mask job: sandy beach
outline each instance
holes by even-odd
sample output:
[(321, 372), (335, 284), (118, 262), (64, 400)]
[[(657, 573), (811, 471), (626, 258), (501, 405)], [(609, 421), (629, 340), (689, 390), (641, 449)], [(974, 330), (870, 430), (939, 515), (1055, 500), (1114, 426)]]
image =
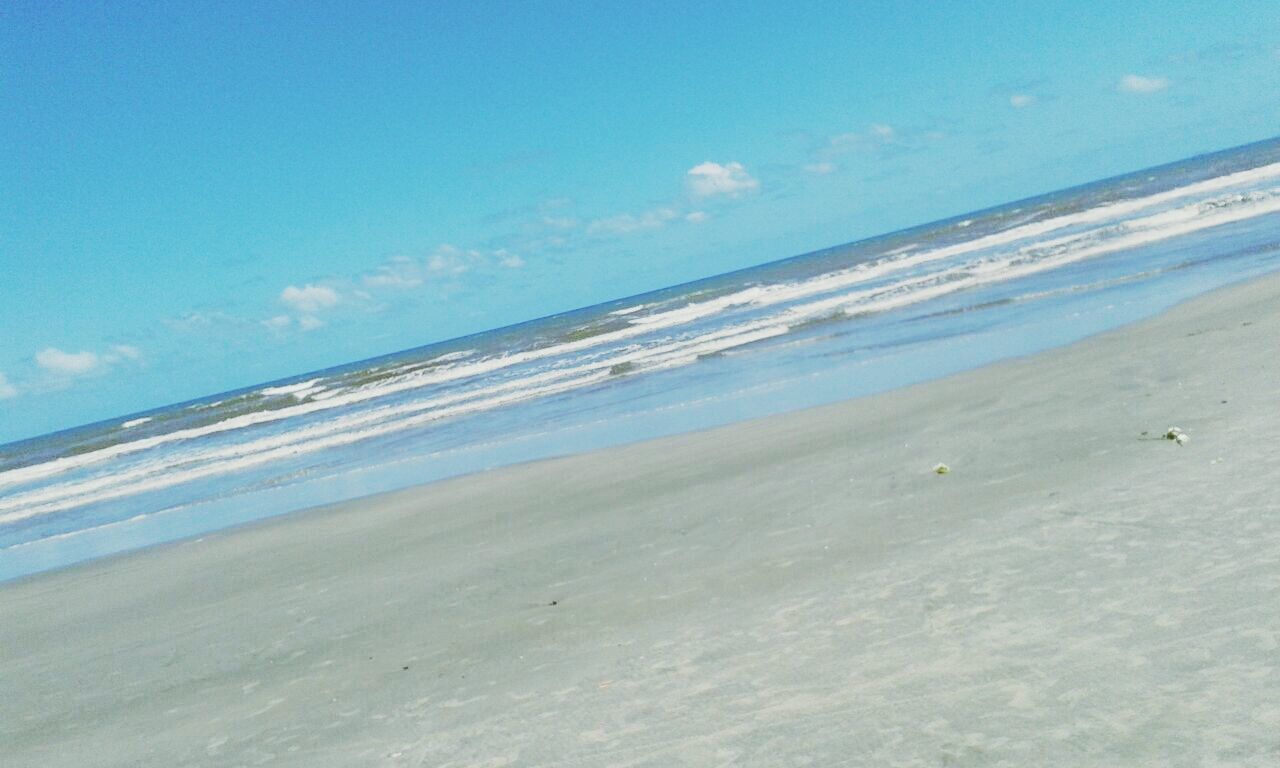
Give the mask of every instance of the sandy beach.
[[(1151, 320), (1061, 349), (874, 397), (657, 441), (500, 470), (326, 508), (0, 586), (0, 763), (9, 766), (595, 766), (832, 765), (1273, 766), (1280, 762), (1280, 365), (1280, 275), (1204, 295)], [(1159, 437), (1173, 424), (1192, 438), (1184, 447)]]

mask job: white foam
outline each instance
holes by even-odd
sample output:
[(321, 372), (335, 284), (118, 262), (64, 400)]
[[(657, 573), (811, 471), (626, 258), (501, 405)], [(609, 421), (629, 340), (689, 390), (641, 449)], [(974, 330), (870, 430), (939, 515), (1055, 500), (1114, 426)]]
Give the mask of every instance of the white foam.
[(308, 398), (314, 398), (325, 392), (326, 388), (322, 386), (315, 386), (290, 393), (295, 400), (302, 401)]
[(276, 387), (263, 388), (258, 392), (263, 396), (269, 397), (282, 395), (286, 395), (308, 390), (316, 386), (323, 379), (315, 378), (307, 381)]
[[(332, 442), (337, 433), (378, 435), (459, 413), (466, 413), (575, 386), (573, 382), (592, 382), (620, 363), (655, 369), (687, 364), (706, 354), (785, 334), (795, 322), (835, 312), (883, 312), (991, 282), (1014, 279), (1086, 259), (1257, 216), (1280, 212), (1280, 196), (1259, 194), (1222, 206), (1200, 202), (1164, 211), (1108, 228), (1105, 233), (1093, 230), (1025, 246), (1008, 255), (972, 262), (882, 286), (833, 296), (789, 308), (780, 315), (723, 328), (689, 338), (660, 340), (658, 347), (634, 348), (578, 365), (519, 377), (477, 390), (457, 392), (415, 403), (373, 409), (245, 444), (191, 454), (177, 454), (167, 460), (97, 478), (40, 489), (0, 501), (1, 522), (5, 522), (153, 488), (159, 482), (168, 485), (258, 463), (257, 457), (279, 455), (282, 451), (309, 452)], [(738, 304), (747, 295), (760, 304), (804, 294), (804, 290), (771, 291), (756, 288), (716, 301), (720, 307)], [(172, 466), (201, 464), (184, 472), (169, 472)]]
[[(632, 348), (582, 365), (529, 375), (475, 390), (456, 392), (422, 401), (394, 406), (385, 406), (292, 430), (288, 432), (231, 446), (175, 453), (110, 474), (36, 489), (0, 500), (0, 513), (29, 507), (54, 511), (119, 496), (118, 488), (134, 485), (141, 491), (151, 487), (145, 479), (176, 469), (244, 459), (265, 451), (275, 451), (372, 424), (388, 422), (418, 413), (480, 402), (496, 407), (507, 402), (497, 396), (520, 395), (522, 391), (535, 391), (551, 383), (575, 377), (590, 382), (590, 376), (624, 363), (647, 367), (667, 367), (671, 359), (684, 355), (696, 356), (787, 332), (786, 325), (763, 331), (757, 324), (751, 327), (722, 329), (666, 347), (652, 349)], [(403, 429), (417, 422), (402, 421)]]
[[(428, 363), (454, 363), (422, 370), (423, 364), (409, 365), (404, 374), (373, 384), (342, 390), (330, 390), (318, 385), (322, 378), (259, 390), (263, 396), (291, 395), (305, 401), (275, 409), (233, 416), (216, 423), (155, 435), (0, 473), (0, 487), (32, 482), (127, 455), (169, 444), (349, 406), (409, 390), (461, 382), (552, 357), (570, 355), (688, 324), (737, 309), (760, 309), (842, 291), (962, 255), (1001, 247), (1081, 224), (1104, 222), (1186, 197), (1264, 181), (1280, 176), (1280, 163), (1199, 182), (1141, 198), (1109, 204), (1010, 229), (954, 245), (913, 253), (907, 245), (876, 261), (802, 281), (769, 286), (752, 286), (732, 294), (654, 314), (629, 317), (650, 305), (640, 305), (613, 312), (628, 316), (629, 326), (572, 342), (462, 363), (475, 349), (445, 354)], [(972, 274), (957, 281), (953, 289), (974, 285), (978, 275), (986, 273), (999, 280), (1028, 272), (1011, 270), (1013, 260), (1038, 259), (1035, 271), (1118, 250), (1274, 211), (1275, 199), (1263, 196), (1259, 199), (1238, 195), (1217, 200), (1235, 204), (1203, 211), (1203, 202), (1118, 224), (1127, 234), (1115, 236), (1110, 226), (1023, 245), (1014, 251), (1014, 259), (992, 260), (971, 267)], [(788, 311), (791, 322), (835, 309), (844, 309), (879, 296), (876, 306), (889, 306), (887, 296), (897, 296), (893, 301), (907, 301), (910, 293), (922, 301), (943, 289), (930, 286), (931, 279), (960, 275), (954, 269), (899, 281), (888, 287), (889, 293), (873, 289), (812, 302)], [(1052, 260), (1047, 253), (1058, 248), (1074, 255)], [(673, 347), (671, 359), (688, 357)], [(1090, 239), (1100, 241), (1087, 247)]]
[(413, 428), (433, 421), (457, 416), (473, 410), (496, 407), (579, 388), (606, 379), (609, 375), (607, 371), (561, 383), (469, 404), (442, 409), (399, 421), (377, 425), (364, 430), (345, 432), (301, 444), (291, 444), (226, 461), (202, 466), (184, 471), (157, 474), (131, 485), (108, 488), (89, 497), (71, 498), (43, 504), (28, 505), (0, 516), (0, 524), (7, 524), (63, 510), (88, 503), (106, 501), (123, 496), (163, 489), (195, 480), (228, 473), (349, 444), (401, 430)]
[[(1027, 246), (1007, 258), (987, 260), (964, 267), (958, 267), (896, 286), (882, 293), (899, 295), (898, 299), (878, 296), (874, 290), (854, 297), (843, 296), (798, 307), (800, 316), (807, 317), (840, 309), (847, 311), (883, 311), (908, 303), (914, 303), (991, 282), (1015, 279), (1104, 255), (1134, 248), (1259, 216), (1280, 213), (1280, 196), (1268, 196), (1248, 205), (1213, 209), (1206, 212), (1197, 205), (1153, 215), (1125, 225), (1125, 233), (1100, 242), (1088, 234), (1059, 239), (1035, 246)], [(908, 285), (928, 286), (907, 294), (900, 294), (900, 288)], [(1068, 247), (1074, 243), (1082, 244), (1077, 248)]]

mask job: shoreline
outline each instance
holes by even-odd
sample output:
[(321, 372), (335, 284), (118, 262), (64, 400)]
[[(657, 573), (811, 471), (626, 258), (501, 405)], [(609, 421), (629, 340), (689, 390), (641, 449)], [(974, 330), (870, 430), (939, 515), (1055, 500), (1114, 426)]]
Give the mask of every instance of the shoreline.
[[(850, 401), (577, 455), (546, 459), (284, 515), (0, 583), (0, 687), (21, 693), (0, 704), (0, 740), (33, 765), (81, 764), (110, 755), (120, 765), (238, 765), (268, 755), (285, 764), (688, 764), (860, 758), (869, 762), (963, 760), (1080, 764), (1174, 760), (1193, 754), (1257, 766), (1274, 758), (1280, 711), (1266, 701), (1280, 621), (1263, 609), (1280, 576), (1280, 504), (1268, 492), (1280, 406), (1273, 341), (1280, 332), (1280, 275), (1273, 274), (1206, 293), (1151, 318), (1062, 347)], [(1192, 436), (1186, 447), (1153, 438), (1175, 424)]]
[[(737, 421), (582, 450), (528, 459), (450, 475), (413, 484), (318, 504), (309, 504), (282, 512), (275, 512), (214, 528), (132, 547), (127, 547), (14, 576), (0, 577), (0, 587), (50, 575), (142, 555), (150, 552), (231, 534), (275, 522), (286, 523), (300, 515), (316, 515), (337, 512), (350, 505), (361, 505), (401, 494), (416, 495), (432, 487), (520, 467), (564, 460), (591, 454), (622, 450), (628, 447), (677, 439), (681, 437), (732, 428), (738, 425), (782, 418), (824, 409), (839, 409), (851, 403), (931, 384), (1005, 364), (1011, 364), (1049, 354), (1114, 333), (1122, 333), (1129, 327), (1152, 321), (1167, 313), (1220, 291), (1228, 291), (1252, 282), (1280, 276), (1280, 272), (1266, 272), (1245, 277), (1180, 300), (1150, 314), (1143, 314), (1137, 319), (1061, 343), (1057, 343), (1026, 353), (1015, 353), (969, 367), (949, 368), (931, 377), (886, 389), (879, 389), (838, 401), (805, 406), (792, 410), (755, 416)], [(156, 517), (168, 514), (170, 509), (148, 514), (113, 522), (109, 526), (133, 523), (145, 517)], [(61, 533), (53, 538), (78, 536), (94, 530)], [(43, 540), (35, 540), (14, 547), (43, 546)]]

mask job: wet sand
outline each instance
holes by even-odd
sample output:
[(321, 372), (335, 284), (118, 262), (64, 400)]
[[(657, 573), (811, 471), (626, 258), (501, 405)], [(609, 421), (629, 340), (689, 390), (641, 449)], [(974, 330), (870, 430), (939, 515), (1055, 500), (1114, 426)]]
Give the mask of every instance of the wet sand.
[[(1280, 760), (1280, 330), (1280, 275), (1209, 294), (1148, 321), (1061, 349), (877, 396), (703, 432), (495, 471), (312, 511), (0, 586), (0, 764), (19, 766), (242, 766), (1171, 765), (1275, 766)], [(1191, 435), (1185, 447), (1158, 437), (1172, 424)]]

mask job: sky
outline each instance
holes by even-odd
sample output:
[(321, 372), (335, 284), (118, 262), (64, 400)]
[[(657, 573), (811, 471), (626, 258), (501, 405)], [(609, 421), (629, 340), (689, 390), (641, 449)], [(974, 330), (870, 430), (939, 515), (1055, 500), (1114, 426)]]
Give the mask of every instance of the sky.
[(1280, 134), (1280, 17), (1273, 2), (1159, 2), (559, 3), (71, 3), (7, 1), (0, 9), (0, 443), (400, 350), (794, 255), (1137, 169)]

